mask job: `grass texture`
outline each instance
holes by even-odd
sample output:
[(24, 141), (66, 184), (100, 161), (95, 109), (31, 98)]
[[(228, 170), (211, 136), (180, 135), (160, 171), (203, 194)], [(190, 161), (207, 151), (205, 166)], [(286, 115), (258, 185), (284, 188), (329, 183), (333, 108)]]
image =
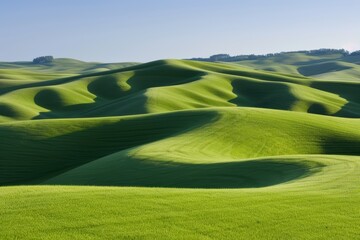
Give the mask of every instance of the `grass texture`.
[(133, 63), (115, 64), (87, 63), (69, 59), (57, 59), (52, 66), (35, 66), (29, 63), (0, 63), (0, 195), (1, 239), (356, 239), (360, 233), (359, 221), (360, 217), (360, 81), (356, 81), (354, 73), (341, 73), (344, 79), (336, 80), (332, 71), (355, 71), (358, 66), (355, 62), (337, 62), (332, 59), (306, 59), (300, 54), (285, 59), (273, 59), (268, 63), (241, 61), (242, 65), (231, 63), (209, 63), (184, 60), (163, 60), (137, 65)]

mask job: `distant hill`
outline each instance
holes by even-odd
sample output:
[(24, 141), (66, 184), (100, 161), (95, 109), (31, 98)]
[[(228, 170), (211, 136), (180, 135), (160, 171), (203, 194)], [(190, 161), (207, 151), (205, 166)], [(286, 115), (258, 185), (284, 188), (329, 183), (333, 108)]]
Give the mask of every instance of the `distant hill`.
[(356, 51), (351, 53), (342, 49), (321, 49), (317, 50), (284, 52), (261, 55), (245, 55), (231, 56), (227, 54), (220, 54), (214, 55), (208, 58), (193, 58), (193, 60), (213, 62), (230, 62), (257, 69), (290, 74), (306, 76), (322, 79), (333, 80), (359, 81), (360, 77), (360, 51)]
[(261, 54), (256, 54), (238, 55), (232, 56), (229, 54), (216, 54), (211, 56), (207, 58), (193, 58), (189, 60), (205, 61), (214, 62), (218, 61), (229, 62), (233, 62), (249, 60), (255, 60), (264, 59), (276, 56), (285, 56), (289, 54), (304, 54), (308, 56), (318, 56), (323, 57), (325, 56), (337, 54), (341, 56), (360, 56), (360, 50), (358, 51), (350, 52), (346, 50), (342, 49), (328, 49), (324, 48), (322, 49), (310, 50), (292, 51), (275, 53)]
[(139, 64), (140, 63), (132, 62), (108, 63), (93, 62), (89, 62), (81, 61), (76, 59), (68, 58), (56, 58), (50, 62), (46, 64), (38, 64), (33, 61), (11, 62), (0, 62), (0, 70), (7, 69), (16, 69), (27, 70), (37, 72), (61, 73), (76, 74), (83, 74), (101, 71), (114, 69), (131, 66)]
[(122, 68), (136, 65), (140, 63), (131, 62), (113, 63), (86, 62), (69, 58), (56, 58), (47, 64), (40, 64), (29, 61), (17, 62), (0, 62), (0, 88), (39, 81), (40, 80), (47, 80), (68, 77), (84, 74), (88, 74)]

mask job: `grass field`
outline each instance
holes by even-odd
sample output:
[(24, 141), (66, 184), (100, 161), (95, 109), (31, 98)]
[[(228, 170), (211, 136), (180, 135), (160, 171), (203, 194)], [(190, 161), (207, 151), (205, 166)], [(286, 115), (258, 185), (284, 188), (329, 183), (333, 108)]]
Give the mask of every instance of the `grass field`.
[(305, 58), (300, 54), (272, 62), (209, 63), (185, 60), (163, 60), (142, 64), (129, 63), (111, 64), (88, 63), (67, 59), (57, 59), (52, 66), (41, 66), (28, 63), (0, 63), (0, 215), (2, 222), (0, 229), (0, 239), (360, 239), (360, 77), (358, 62), (335, 62), (331, 59), (298, 65), (294, 62)]

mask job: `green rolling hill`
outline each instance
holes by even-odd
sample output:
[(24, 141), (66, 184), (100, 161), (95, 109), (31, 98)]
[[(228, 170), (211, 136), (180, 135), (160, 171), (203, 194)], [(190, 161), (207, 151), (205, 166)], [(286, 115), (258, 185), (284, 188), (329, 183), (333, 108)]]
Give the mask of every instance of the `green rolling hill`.
[(25, 84), (34, 83), (38, 82), (40, 80), (48, 80), (73, 76), (81, 74), (88, 74), (93, 73), (137, 65), (138, 63), (127, 62), (121, 63), (108, 63), (86, 62), (80, 61), (75, 59), (65, 58), (56, 58), (53, 62), (46, 64), (35, 64), (32, 62), (0, 62), (0, 88)]
[(337, 53), (314, 56), (304, 53), (293, 53), (289, 52), (256, 60), (248, 60), (235, 62), (244, 66), (248, 66), (253, 68), (277, 72), (288, 73), (288, 74), (305, 76), (330, 81), (328, 80), (341, 81), (353, 81), (357, 82), (360, 77), (360, 55), (352, 56), (345, 56), (342, 54)]
[(0, 232), (0, 239), (151, 239), (158, 238), (175, 239), (355, 239), (359, 236), (360, 164), (360, 67), (354, 57), (339, 59), (335, 56), (310, 57), (300, 53), (293, 53), (286, 56), (232, 63), (215, 63), (184, 60), (161, 60), (143, 64), (127, 63), (112, 64), (88, 63), (67, 59), (56, 59), (51, 67), (25, 63), (0, 63), (0, 215), (3, 223)]

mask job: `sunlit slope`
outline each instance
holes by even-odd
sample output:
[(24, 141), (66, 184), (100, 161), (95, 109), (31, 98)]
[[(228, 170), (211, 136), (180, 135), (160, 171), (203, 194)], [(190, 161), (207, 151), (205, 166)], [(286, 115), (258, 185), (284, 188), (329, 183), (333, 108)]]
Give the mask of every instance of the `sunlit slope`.
[(52, 118), (97, 117), (150, 113), (167, 112), (179, 110), (215, 107), (230, 107), (239, 106), (267, 108), (313, 113), (346, 117), (359, 117), (360, 101), (359, 97), (360, 83), (343, 81), (337, 81), (325, 82), (303, 77), (254, 70), (232, 64), (209, 63), (180, 60), (163, 60), (121, 69), (64, 78), (43, 81), (0, 89), (0, 121), (24, 120)]

